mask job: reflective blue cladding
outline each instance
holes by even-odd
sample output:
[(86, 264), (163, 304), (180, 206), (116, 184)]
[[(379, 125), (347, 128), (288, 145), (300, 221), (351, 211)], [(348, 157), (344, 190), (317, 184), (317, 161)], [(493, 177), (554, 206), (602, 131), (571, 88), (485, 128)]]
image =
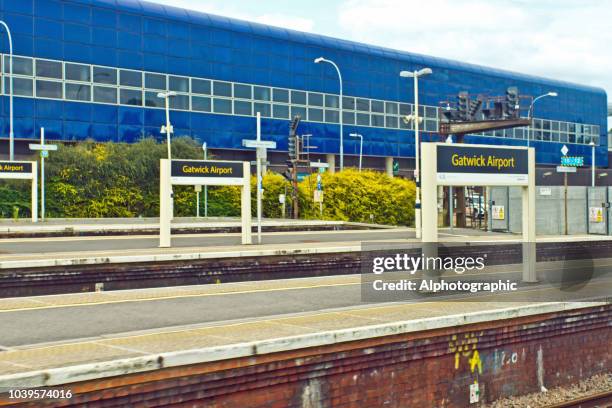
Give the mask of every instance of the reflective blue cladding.
[[(539, 99), (534, 111), (534, 130), (518, 129), (469, 136), (466, 140), (472, 143), (521, 145), (529, 134), (539, 163), (559, 164), (561, 145), (567, 144), (574, 155), (584, 155), (590, 163), (590, 141), (597, 141), (597, 164), (607, 165), (606, 111), (607, 97), (602, 89), (480, 66), (338, 39), (136, 0), (0, 0), (0, 15), (13, 29), (15, 54), (30, 58), (32, 65), (41, 59), (84, 64), (94, 73), (104, 69), (125, 69), (166, 75), (168, 84), (183, 82), (171, 79), (172, 75), (185, 78), (189, 87), (182, 86), (173, 105), (172, 119), (178, 134), (190, 135), (216, 148), (241, 149), (241, 139), (255, 133), (255, 111), (263, 112), (263, 136), (277, 141), (280, 149), (285, 149), (289, 114), (298, 112), (304, 115), (299, 132), (312, 134), (311, 144), (319, 146), (319, 153), (338, 153), (339, 147), (338, 106), (325, 104), (327, 100), (338, 100), (338, 78), (332, 65), (312, 63), (319, 56), (335, 61), (342, 72), (344, 89), (344, 149), (347, 154), (358, 154), (358, 142), (347, 136), (352, 131), (364, 135), (364, 153), (368, 155), (413, 157), (415, 151), (413, 126), (403, 122), (401, 117), (411, 113), (413, 98), (412, 80), (398, 77), (399, 71), (431, 67), (433, 74), (423, 78), (420, 84), (420, 103), (425, 105), (423, 129), (424, 140), (437, 140), (438, 104), (464, 90), (472, 94), (503, 95), (508, 86), (517, 86), (521, 94), (536, 96), (551, 91), (558, 91), (559, 97)], [(61, 77), (40, 79), (34, 73), (16, 74), (16, 96), (15, 115), (21, 119), (16, 127), (17, 138), (33, 138), (41, 124), (48, 124), (47, 137), (67, 140), (134, 141), (143, 136), (161, 137), (159, 130), (163, 117), (150, 93), (158, 91), (142, 86), (118, 85), (95, 75), (87, 82)], [(213, 81), (227, 81), (230, 87), (238, 86), (240, 94), (211, 95)], [(304, 102), (289, 100), (290, 91), (305, 91), (314, 95), (310, 104), (308, 94)], [(3, 100), (2, 129), (7, 129), (7, 103)], [(0, 39), (1, 52), (7, 53), (8, 45), (4, 34)], [(244, 96), (245, 85), (251, 89), (250, 98)], [(8, 88), (3, 80), (2, 90), (5, 100)]]

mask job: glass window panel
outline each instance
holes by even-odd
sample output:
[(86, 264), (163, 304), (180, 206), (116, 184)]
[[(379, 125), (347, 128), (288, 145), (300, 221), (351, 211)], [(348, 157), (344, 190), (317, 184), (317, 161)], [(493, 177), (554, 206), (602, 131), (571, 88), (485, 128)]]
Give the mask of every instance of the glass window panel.
[(356, 115), (356, 119), (357, 125), (364, 126), (369, 126), (370, 124), (370, 114), (358, 113)]
[(564, 122), (561, 122), (560, 125), (560, 131), (565, 132), (569, 131), (568, 130), (568, 123)]
[(395, 115), (398, 114), (398, 104), (394, 102), (386, 102), (385, 105), (386, 113), (389, 114)]
[(412, 113), (412, 110), (413, 106), (409, 104), (400, 104), (399, 109), (400, 115), (404, 116), (413, 114)]
[(343, 111), (343, 123), (345, 124), (354, 125), (355, 123), (355, 113), (353, 112), (349, 112)]
[(384, 127), (384, 116), (382, 115), (371, 115), (371, 125), (377, 127)]
[(189, 110), (189, 96), (180, 94), (169, 99), (169, 105), (170, 109), (179, 110)]
[(252, 114), (252, 104), (251, 102), (243, 101), (234, 101), (234, 114), (239, 115), (246, 115), (251, 116)]
[(592, 139), (595, 144), (595, 145), (599, 146), (600, 142), (600, 138), (599, 135), (595, 135), (597, 136), (593, 136)]
[(339, 123), (339, 111), (333, 110), (325, 110), (325, 122), (330, 123)]
[(289, 101), (289, 91), (284, 89), (273, 89), (273, 98), (274, 102), (279, 102), (288, 103)]
[(115, 88), (98, 86), (94, 86), (94, 102), (117, 104), (117, 89)]
[(291, 91), (291, 103), (293, 104), (306, 105), (306, 92), (298, 91)]
[(95, 83), (113, 85), (117, 85), (117, 70), (113, 68), (100, 67), (94, 66), (93, 69), (93, 80)]
[(166, 81), (166, 77), (165, 75), (149, 73), (145, 73), (145, 88), (151, 89), (164, 90), (165, 92), (167, 86)]
[(573, 133), (577, 132), (576, 131), (576, 124), (572, 123), (569, 123), (568, 126), (568, 132)]
[(550, 141), (551, 139), (551, 133), (548, 131), (543, 131), (542, 134), (542, 140), (546, 141)]
[(120, 70), (120, 85), (125, 86), (138, 87), (142, 87), (142, 72), (124, 70)]
[(88, 65), (65, 63), (65, 79), (68, 80), (76, 81), (89, 82), (91, 78), (90, 73), (90, 66)]
[[(33, 96), (33, 80), (31, 79), (13, 77), (13, 94), (17, 96)], [(5, 77), (5, 83), (4, 92), (7, 96), (10, 92), (10, 77)]]
[(360, 98), (357, 98), (356, 101), (356, 106), (357, 110), (368, 112), (369, 112), (369, 100)]
[(211, 81), (208, 80), (192, 79), (192, 86), (191, 93), (210, 95), (211, 93)]
[(355, 98), (351, 97), (343, 97), (343, 109), (354, 110), (355, 110)]
[(398, 126), (398, 118), (394, 116), (386, 116), (386, 127), (391, 128), (397, 128)]
[(524, 129), (522, 128), (516, 128), (515, 131), (515, 138), (520, 139), (524, 139)]
[(600, 127), (596, 125), (592, 127), (592, 134), (598, 136), (599, 136), (600, 132)]
[(271, 117), (271, 105), (267, 103), (255, 103), (254, 106), (254, 114), (255, 114), (260, 111), (261, 116), (264, 117)]
[(62, 79), (62, 63), (54, 61), (38, 60), (37, 58), (36, 63), (36, 76), (39, 77)]
[(426, 118), (432, 119), (436, 119), (437, 117), (437, 108), (435, 107), (427, 107), (425, 108)]
[(306, 112), (306, 108), (302, 107), (298, 107), (292, 106), (291, 109), (291, 116), (292, 118), (296, 116), (296, 115), (300, 115), (301, 119), (303, 120), (307, 120)]
[(558, 132), (552, 132), (551, 135), (551, 140), (557, 142), (559, 141), (559, 137), (560, 137)]
[(189, 91), (189, 78), (184, 77), (170, 76), (169, 79), (169, 90), (177, 92), (186, 93), (190, 92)]
[(413, 121), (407, 121), (409, 122), (404, 121), (403, 117), (399, 119), (399, 125), (400, 129), (404, 129), (411, 130), (413, 129), (412, 122)]
[(339, 96), (335, 95), (325, 95), (325, 107), (330, 108), (339, 108)]
[(273, 117), (276, 118), (288, 119), (289, 117), (289, 107), (286, 105), (273, 105)]
[(192, 110), (195, 111), (206, 112), (210, 112), (211, 110), (211, 99), (207, 97), (192, 96)]
[(215, 81), (213, 83), (213, 94), (216, 96), (222, 96), (231, 97), (232, 95), (232, 87), (231, 83)]
[(65, 88), (65, 98), (69, 100), (84, 101), (91, 101), (91, 85), (66, 83)]
[(499, 129), (495, 130), (494, 131), (493, 136), (498, 137), (503, 137), (503, 130)]
[(152, 91), (149, 91), (145, 92), (145, 106), (150, 107), (166, 108), (165, 107), (165, 99), (157, 96), (158, 92)]
[(577, 134), (576, 137), (576, 141), (573, 143), (580, 143), (578, 144), (584, 143), (584, 136), (581, 134)]
[(308, 110), (309, 120), (312, 121), (323, 122), (323, 111), (322, 109), (314, 108), (309, 108)]
[(317, 93), (309, 93), (308, 96), (308, 104), (312, 106), (323, 106), (323, 94)]
[(238, 84), (234, 84), (234, 96), (235, 98), (248, 99), (252, 99), (252, 88), (250, 85)]
[(384, 113), (384, 103), (385, 102), (372, 100), (371, 103), (371, 108), (372, 112), (379, 113)]
[(62, 86), (62, 82), (54, 82), (50, 81), (36, 80), (36, 97), (51, 98), (62, 99), (63, 93)]
[(543, 129), (548, 130), (552, 129), (551, 128), (551, 122), (547, 120), (544, 120), (543, 123)]
[(559, 131), (559, 122), (555, 121), (553, 121), (551, 125), (552, 125), (551, 128), (554, 131)]
[[(432, 132), (436, 132), (437, 130), (437, 121), (433, 120), (426, 120), (425, 123), (425, 131)], [(511, 135), (510, 137), (512, 137)]]
[[(13, 56), (13, 74), (20, 75), (33, 76), (33, 60), (30, 58)], [(4, 60), (4, 72), (8, 74), (10, 71), (10, 57), (5, 55)]]
[(142, 106), (142, 91), (138, 90), (126, 89), (120, 89), (120, 103), (124, 105)]
[(422, 105), (419, 105), (418, 113), (419, 117), (424, 117), (425, 109), (426, 108)]
[(254, 99), (262, 101), (270, 101), (271, 99), (271, 89), (267, 87), (254, 86)]
[(216, 98), (214, 99), (213, 100), (213, 109), (215, 113), (222, 113), (231, 114), (232, 112), (232, 106), (231, 101), (227, 99), (222, 99)]
[(560, 142), (567, 143), (568, 143), (568, 134), (566, 133), (560, 133)]
[(568, 137), (568, 142), (571, 143), (576, 143), (576, 135), (574, 134), (569, 134)]

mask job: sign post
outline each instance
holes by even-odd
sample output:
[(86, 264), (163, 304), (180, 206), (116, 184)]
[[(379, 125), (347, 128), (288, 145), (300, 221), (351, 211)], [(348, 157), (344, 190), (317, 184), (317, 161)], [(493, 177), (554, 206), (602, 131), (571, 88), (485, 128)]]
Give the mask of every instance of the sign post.
[(20, 179), (31, 180), (31, 219), (34, 224), (38, 221), (38, 186), (36, 162), (6, 161), (0, 161), (0, 179)]
[(256, 148), (256, 183), (257, 193), (256, 191), (257, 199), (257, 227), (258, 243), (261, 244), (262, 240), (261, 236), (262, 218), (262, 195), (263, 189), (262, 184), (263, 174), (266, 170), (264, 162), (267, 160), (267, 149), (276, 149), (276, 142), (270, 141), (261, 141), (261, 116), (260, 112), (257, 112), (257, 125), (256, 140), (243, 140), (243, 146), (246, 147)]
[(45, 132), (44, 127), (41, 127), (40, 136), (40, 144), (29, 144), (30, 150), (40, 151), (41, 163), (41, 182), (40, 180), (41, 188), (41, 220), (44, 221), (45, 219), (45, 158), (48, 157), (48, 152), (57, 150), (57, 145), (51, 144), (45, 144)]
[(580, 156), (567, 156), (569, 150), (567, 146), (563, 145), (560, 151), (561, 151), (562, 155), (561, 160), (561, 165), (556, 167), (557, 172), (564, 173), (564, 234), (568, 236), (568, 173), (575, 173), (577, 167), (582, 167), (584, 164), (584, 157)]
[(177, 160), (160, 159), (160, 240), (159, 247), (171, 247), (172, 192), (172, 185), (219, 185), (223, 186), (232, 185), (241, 186), (241, 192), (242, 244), (251, 244), (251, 212), (250, 189), (250, 162), (226, 161)]
[(469, 179), (470, 185), (495, 186), (522, 186), (522, 201), (523, 213), (522, 224), (523, 246), (523, 282), (536, 282), (535, 263), (536, 259), (535, 244), (536, 237), (535, 224), (535, 153), (534, 148), (435, 143), (423, 143), (422, 148), (423, 159), (422, 164), (422, 243), (438, 243), (437, 216), (437, 186), (466, 186)]

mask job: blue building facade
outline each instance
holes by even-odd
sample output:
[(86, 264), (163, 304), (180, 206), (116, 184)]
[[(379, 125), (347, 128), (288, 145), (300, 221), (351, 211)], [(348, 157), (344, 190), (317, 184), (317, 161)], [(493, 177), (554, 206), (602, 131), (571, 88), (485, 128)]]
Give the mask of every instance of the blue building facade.
[[(25, 140), (36, 139), (40, 128), (44, 126), (48, 139), (64, 141), (98, 140), (130, 143), (148, 135), (161, 139), (160, 126), (165, 123), (164, 102), (156, 94), (169, 89), (178, 93), (171, 101), (171, 119), (177, 136), (188, 135), (219, 150), (242, 150), (242, 140), (254, 138), (256, 111), (262, 112), (262, 137), (276, 141), (279, 150), (287, 150), (288, 121), (296, 113), (303, 117), (298, 134), (310, 134), (318, 153), (339, 153), (339, 119), (344, 116), (344, 154), (353, 155), (359, 152), (359, 140), (347, 136), (354, 131), (363, 135), (364, 156), (413, 158), (415, 151), (413, 125), (400, 119), (413, 111), (413, 81), (399, 76), (400, 71), (430, 67), (434, 73), (420, 80), (423, 140), (438, 140), (438, 104), (463, 90), (473, 94), (503, 95), (508, 86), (517, 86), (522, 94), (537, 96), (554, 90), (559, 96), (540, 99), (535, 106), (531, 145), (536, 147), (538, 164), (558, 165), (561, 145), (567, 144), (571, 155), (583, 155), (590, 164), (590, 141), (596, 142), (596, 164), (607, 167), (607, 95), (602, 89), (508, 72), (479, 66), (237, 20), (135, 0), (0, 0), (0, 17), (11, 27), (14, 45), (14, 86), (15, 138)], [(520, 128), (466, 136), (467, 143), (517, 145), (526, 145), (527, 130)], [(2, 34), (2, 139), (8, 138), (8, 41)], [(336, 62), (343, 74), (344, 98), (339, 100), (338, 76), (330, 64), (314, 64), (314, 59), (321, 56)]]

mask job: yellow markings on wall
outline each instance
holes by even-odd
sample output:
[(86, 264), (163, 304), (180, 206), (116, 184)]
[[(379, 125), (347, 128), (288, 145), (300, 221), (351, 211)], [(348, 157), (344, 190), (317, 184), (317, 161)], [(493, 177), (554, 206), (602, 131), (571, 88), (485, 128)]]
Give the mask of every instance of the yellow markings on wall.
[(465, 333), (462, 338), (452, 334), (448, 344), (449, 348), (449, 352), (454, 353), (455, 367), (456, 371), (460, 368), (462, 360), (466, 360), (472, 374), (477, 368), (479, 374), (482, 374), (482, 362), (477, 348), (478, 340), (483, 334), (483, 331), (478, 334), (473, 332), (471, 333)]

